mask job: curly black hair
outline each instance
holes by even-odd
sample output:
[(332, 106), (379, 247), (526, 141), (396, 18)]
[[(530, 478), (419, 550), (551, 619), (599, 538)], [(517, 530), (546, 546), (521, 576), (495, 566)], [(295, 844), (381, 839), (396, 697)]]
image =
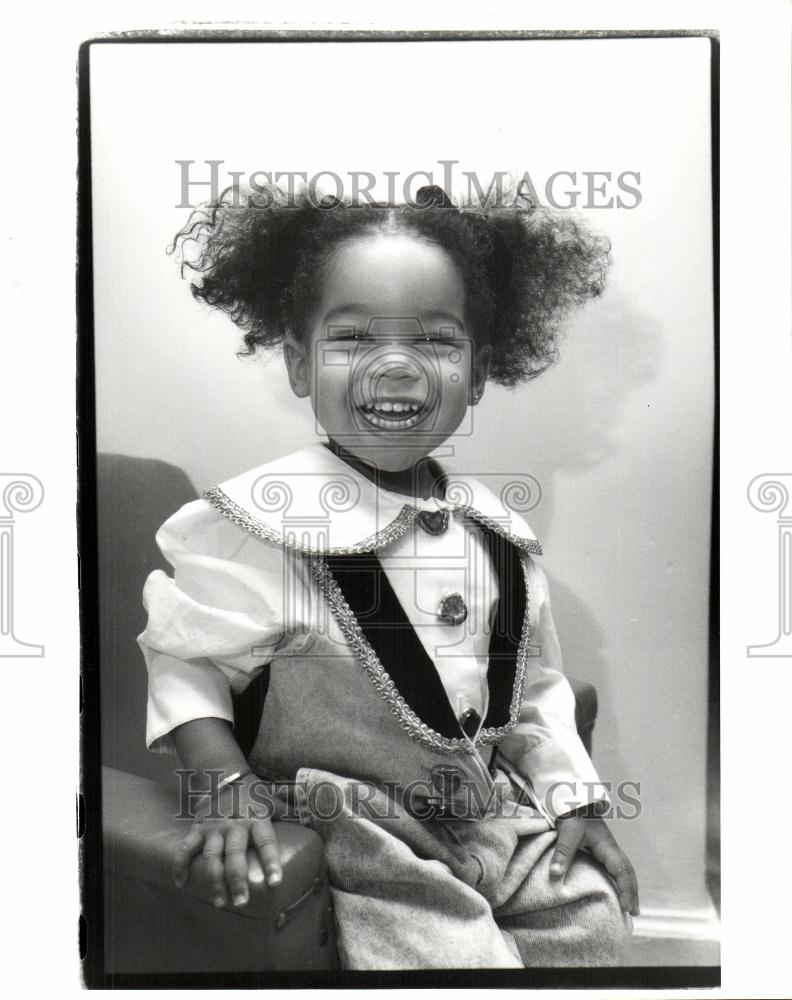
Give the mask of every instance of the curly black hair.
[(447, 250), (461, 274), (466, 288), (466, 309), (478, 343), (493, 346), (489, 379), (509, 388), (538, 375), (557, 359), (557, 339), (563, 321), (573, 309), (602, 292), (610, 257), (610, 243), (569, 215), (530, 204), (491, 208), (469, 204), (456, 207), (439, 186), (422, 187), (411, 204), (350, 204), (329, 196), (318, 203), (304, 195), (288, 200), (278, 188), (268, 190), (263, 204), (260, 196), (230, 188), (215, 202), (196, 209), (169, 249), (181, 249), (182, 267), (201, 275), (190, 283), (193, 297), (227, 313), (244, 332), (245, 354), (277, 346), (288, 332), (299, 337), (319, 295), (321, 269), (339, 243), (369, 231), (397, 226)]

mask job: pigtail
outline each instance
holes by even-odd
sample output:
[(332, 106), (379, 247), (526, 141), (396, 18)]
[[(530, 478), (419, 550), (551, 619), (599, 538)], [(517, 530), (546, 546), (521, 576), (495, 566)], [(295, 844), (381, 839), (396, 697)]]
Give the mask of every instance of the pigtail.
[(492, 242), (493, 302), (493, 354), (491, 377), (502, 385), (510, 386), (534, 378), (547, 369), (558, 358), (558, 338), (563, 325), (573, 311), (602, 293), (610, 260), (610, 242), (572, 216), (533, 206), (526, 209), (496, 209), (486, 214)]
[(195, 299), (224, 312), (244, 331), (245, 353), (251, 354), (258, 348), (274, 348), (288, 331), (294, 279), (299, 263), (299, 250), (309, 218), (303, 206), (287, 206), (283, 193), (278, 188), (260, 189), (255, 194), (239, 188), (228, 188), (214, 204), (196, 207), (187, 223), (174, 239), (170, 252), (179, 252), (182, 275), (192, 271), (191, 292)]

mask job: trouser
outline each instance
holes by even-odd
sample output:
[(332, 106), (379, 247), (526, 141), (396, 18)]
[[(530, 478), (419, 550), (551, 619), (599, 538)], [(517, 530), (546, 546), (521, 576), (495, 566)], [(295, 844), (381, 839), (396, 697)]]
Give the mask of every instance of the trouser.
[(493, 816), (474, 821), (416, 818), (374, 785), (367, 785), (361, 797), (361, 783), (314, 769), (301, 769), (297, 774), (296, 799), (300, 822), (318, 831), (324, 842), (335, 909), (341, 964), (348, 969), (502, 968), (619, 965), (630, 931), (631, 919), (622, 913), (613, 883), (593, 859), (579, 852), (562, 883), (549, 878), (549, 862), (556, 835), (546, 820), (527, 807), (516, 807), (510, 816)]

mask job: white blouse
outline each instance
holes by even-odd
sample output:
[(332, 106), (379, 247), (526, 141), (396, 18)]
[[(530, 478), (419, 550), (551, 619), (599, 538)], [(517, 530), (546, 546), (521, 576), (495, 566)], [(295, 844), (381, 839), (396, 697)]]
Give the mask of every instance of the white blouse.
[[(433, 662), (457, 718), (472, 707), (483, 720), (487, 709), (487, 678), (490, 629), (497, 605), (498, 587), (491, 561), (483, 548), (480, 529), (468, 518), (449, 510), (448, 529), (441, 535), (431, 535), (416, 524), (377, 556), (389, 582), (429, 657)], [(444, 598), (459, 593), (467, 609), (467, 618), (457, 625), (438, 619), (438, 611)], [(422, 509), (448, 509), (448, 505), (440, 501), (427, 503), (419, 501), (415, 504)]]
[[(482, 719), (486, 715), (489, 634), (498, 598), (497, 581), (477, 525), (465, 511), (469, 506), (526, 545), (540, 547), (518, 514), (504, 515), (503, 503), (475, 479), (451, 478), (445, 500), (410, 498), (379, 489), (319, 443), (232, 480), (213, 493), (222, 500), (222, 510), (204, 498), (187, 504), (167, 521), (157, 534), (158, 545), (173, 569), (173, 577), (159, 570), (149, 576), (142, 596), (150, 618), (139, 640), (150, 675), (146, 743), (153, 751), (174, 751), (169, 735), (175, 727), (199, 717), (219, 717), (233, 722), (231, 690), (240, 691), (292, 636), (319, 627), (328, 611), (298, 550), (363, 550), (375, 534), (388, 543), (376, 552), (390, 584), (439, 675), (456, 716), (473, 707)], [(520, 725), (530, 751), (531, 783), (539, 795), (554, 781), (574, 787), (564, 797), (576, 805), (604, 797), (593, 767), (574, 726), (574, 698), (563, 674), (544, 575), (534, 562), (533, 601), (539, 602), (540, 630), (533, 638)], [(404, 508), (449, 512), (448, 528), (443, 534), (429, 534), (411, 518), (404, 522)], [(437, 619), (441, 600), (454, 592), (461, 595), (467, 608), (467, 620), (455, 626)]]

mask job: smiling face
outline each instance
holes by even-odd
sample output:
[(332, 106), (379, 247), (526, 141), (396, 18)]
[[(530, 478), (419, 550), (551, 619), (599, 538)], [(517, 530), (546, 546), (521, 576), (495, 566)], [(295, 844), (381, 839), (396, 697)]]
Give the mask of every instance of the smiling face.
[(489, 348), (476, 350), (472, 331), (466, 326), (465, 287), (448, 252), (412, 234), (376, 232), (340, 243), (326, 266), (320, 300), (300, 341), (287, 337), (284, 353), (292, 387), (297, 396), (309, 396), (317, 419), (331, 440), (361, 460), (385, 472), (408, 469), (458, 430), (469, 407), (482, 395), (488, 367)]

